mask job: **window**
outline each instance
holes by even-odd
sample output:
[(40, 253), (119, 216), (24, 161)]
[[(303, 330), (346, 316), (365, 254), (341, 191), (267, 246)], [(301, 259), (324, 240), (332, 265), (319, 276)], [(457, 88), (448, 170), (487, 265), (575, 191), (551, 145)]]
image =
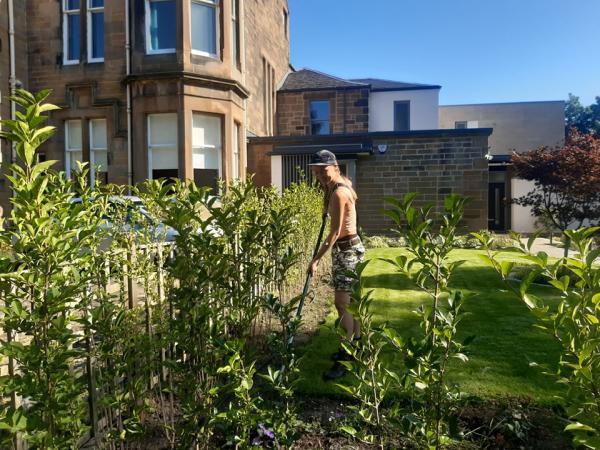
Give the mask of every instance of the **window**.
[(207, 186), (212, 188), (215, 193), (218, 192), (218, 181), (222, 176), (221, 165), (222, 141), (222, 120), (220, 116), (197, 113), (193, 113), (192, 127), (193, 125), (192, 137), (194, 180), (198, 186)]
[(89, 121), (90, 145), (90, 181), (92, 186), (94, 185), (97, 176), (102, 183), (107, 183), (108, 158), (107, 133), (107, 124), (106, 119), (93, 119)]
[(152, 114), (148, 116), (148, 179), (171, 178), (176, 178), (179, 176), (177, 115), (176, 113), (169, 113), (165, 114)]
[(394, 131), (410, 131), (410, 101), (395, 101), (394, 104)]
[(232, 60), (235, 65), (239, 70), (241, 67), (240, 52), (240, 33), (239, 10), (239, 0), (232, 0), (232, 6), (231, 4), (232, 12)]
[(317, 101), (310, 101), (311, 135), (323, 135), (330, 134), (330, 103), (326, 100), (321, 100)]
[(466, 129), (467, 127), (467, 121), (455, 121), (455, 129)]
[(104, 0), (87, 0), (87, 42), (88, 48), (87, 52), (88, 56), (88, 62), (102, 62), (104, 59)]
[(65, 122), (65, 171), (68, 178), (70, 178), (73, 171), (77, 170), (78, 166), (77, 162), (83, 162), (82, 131), (81, 120), (69, 120)]
[(284, 8), (283, 13), (283, 22), (284, 32), (286, 39), (289, 39), (289, 26), (288, 13)]
[(205, 56), (217, 57), (217, 36), (218, 0), (192, 0), (191, 7), (191, 29), (192, 53)]
[(63, 0), (63, 63), (66, 65), (79, 63), (80, 53), (80, 0)]
[(146, 50), (148, 54), (152, 54), (171, 53), (175, 52), (176, 42), (176, 7), (175, 0), (146, 0)]
[(232, 147), (233, 147), (232, 172), (232, 179), (240, 179), (240, 140), (241, 126), (236, 121), (234, 124), (234, 131)]

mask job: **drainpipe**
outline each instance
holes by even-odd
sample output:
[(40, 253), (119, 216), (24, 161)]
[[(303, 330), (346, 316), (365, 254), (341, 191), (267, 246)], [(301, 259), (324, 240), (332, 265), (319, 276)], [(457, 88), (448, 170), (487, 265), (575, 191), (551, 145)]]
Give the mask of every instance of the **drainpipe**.
[[(8, 11), (9, 33), (10, 70), (10, 76), (9, 80), (10, 88), (10, 96), (15, 95), (16, 87), (16, 71), (15, 48), (15, 38), (14, 15), (14, 9), (13, 0), (8, 0)], [(11, 101), (11, 120), (15, 120), (16, 116), (16, 105), (14, 101)], [(16, 155), (14, 143), (11, 146), (12, 150), (11, 155), (11, 162), (16, 162)]]
[[(127, 80), (126, 88), (127, 106), (127, 163), (128, 165), (127, 169), (128, 190), (131, 195), (131, 187), (133, 183), (132, 156), (132, 120), (131, 97), (131, 88), (129, 80)], [(130, 31), (130, 0), (126, 0), (125, 8), (126, 44), (125, 48), (126, 52), (126, 79), (131, 74), (131, 54)]]

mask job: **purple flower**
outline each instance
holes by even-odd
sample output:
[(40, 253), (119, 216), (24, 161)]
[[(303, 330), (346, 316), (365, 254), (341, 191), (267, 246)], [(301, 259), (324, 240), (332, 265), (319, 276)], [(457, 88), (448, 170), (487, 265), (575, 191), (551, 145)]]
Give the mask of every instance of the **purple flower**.
[(259, 428), (263, 434), (271, 439), (274, 439), (275, 437), (274, 433), (272, 431), (265, 427), (263, 423), (259, 423)]
[(344, 416), (344, 414), (340, 412), (336, 412), (335, 415), (336, 418), (339, 418)]
[(253, 446), (260, 446), (262, 444), (262, 440), (259, 438), (257, 437), (253, 439), (251, 443), (252, 443)]

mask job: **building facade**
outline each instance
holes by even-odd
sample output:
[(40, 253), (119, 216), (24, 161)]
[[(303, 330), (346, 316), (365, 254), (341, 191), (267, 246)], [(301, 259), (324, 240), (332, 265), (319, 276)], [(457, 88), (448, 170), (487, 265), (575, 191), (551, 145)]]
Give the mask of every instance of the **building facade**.
[[(201, 184), (216, 187), (218, 178), (229, 179), (243, 177), (246, 171), (246, 139), (247, 135), (268, 136), (275, 132), (276, 90), (289, 70), (289, 12), (286, 0), (127, 0), (116, 2), (101, 0), (53, 0), (15, 1), (23, 15), (0, 14), (0, 33), (4, 36), (4, 23), (10, 21), (15, 24), (17, 47), (14, 53), (29, 66), (20, 75), (23, 86), (32, 91), (49, 88), (54, 91), (50, 101), (62, 107), (50, 114), (49, 123), (57, 127), (57, 133), (41, 150), (43, 158), (60, 160), (60, 168), (68, 174), (82, 161), (98, 168), (91, 175), (92, 181), (135, 184), (149, 178), (176, 177), (192, 179)], [(0, 0), (0, 8), (6, 9), (7, 0)], [(0, 58), (6, 58), (3, 45)], [(3, 118), (8, 116), (3, 103)]]
[(554, 147), (563, 144), (565, 135), (565, 101), (541, 101), (537, 102), (524, 102), (439, 106), (440, 129), (454, 129), (488, 127), (494, 130), (489, 141), (489, 157), (488, 228), (501, 232), (509, 230), (525, 233), (530, 233), (536, 230), (535, 218), (532, 214), (530, 208), (515, 204), (512, 200), (527, 194), (535, 187), (532, 182), (516, 178), (513, 174), (510, 162), (512, 152), (526, 152), (543, 146)]
[(255, 182), (260, 185), (273, 185), (284, 188), (304, 177), (312, 178), (308, 164), (313, 153), (325, 147), (336, 154), (342, 172), (351, 179), (359, 197), (358, 208), (359, 225), (368, 233), (378, 234), (390, 232), (392, 224), (381, 212), (386, 206), (384, 199), (389, 196), (398, 198), (409, 192), (419, 192), (417, 204), (431, 203), (437, 211), (443, 211), (444, 197), (453, 192), (471, 198), (465, 213), (465, 228), (471, 230), (478, 230), (487, 226), (487, 202), (488, 172), (486, 155), (491, 129), (449, 130), (438, 130), (438, 99), (440, 86), (372, 79), (345, 80), (310, 69), (303, 69), (289, 73), (277, 94), (277, 136), (250, 138), (249, 167), (255, 174)]

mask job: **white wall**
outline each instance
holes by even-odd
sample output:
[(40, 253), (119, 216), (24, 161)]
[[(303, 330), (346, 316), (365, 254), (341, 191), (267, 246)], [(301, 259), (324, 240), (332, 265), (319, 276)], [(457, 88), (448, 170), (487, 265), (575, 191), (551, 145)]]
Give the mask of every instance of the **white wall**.
[(271, 158), (271, 184), (277, 188), (282, 193), (283, 182), (282, 161), (282, 156), (278, 155), (272, 155)]
[[(511, 230), (521, 233), (531, 233), (536, 230), (535, 223), (536, 218), (532, 215), (530, 207), (524, 207), (513, 203), (511, 206)], [(533, 190), (535, 182), (516, 178), (512, 178), (511, 183), (512, 199), (518, 198), (527, 194)]]
[(369, 98), (369, 131), (394, 131), (394, 101), (410, 101), (410, 129), (415, 130), (438, 129), (439, 89), (427, 89), (425, 90), (387, 91), (381, 92), (371, 92)]

